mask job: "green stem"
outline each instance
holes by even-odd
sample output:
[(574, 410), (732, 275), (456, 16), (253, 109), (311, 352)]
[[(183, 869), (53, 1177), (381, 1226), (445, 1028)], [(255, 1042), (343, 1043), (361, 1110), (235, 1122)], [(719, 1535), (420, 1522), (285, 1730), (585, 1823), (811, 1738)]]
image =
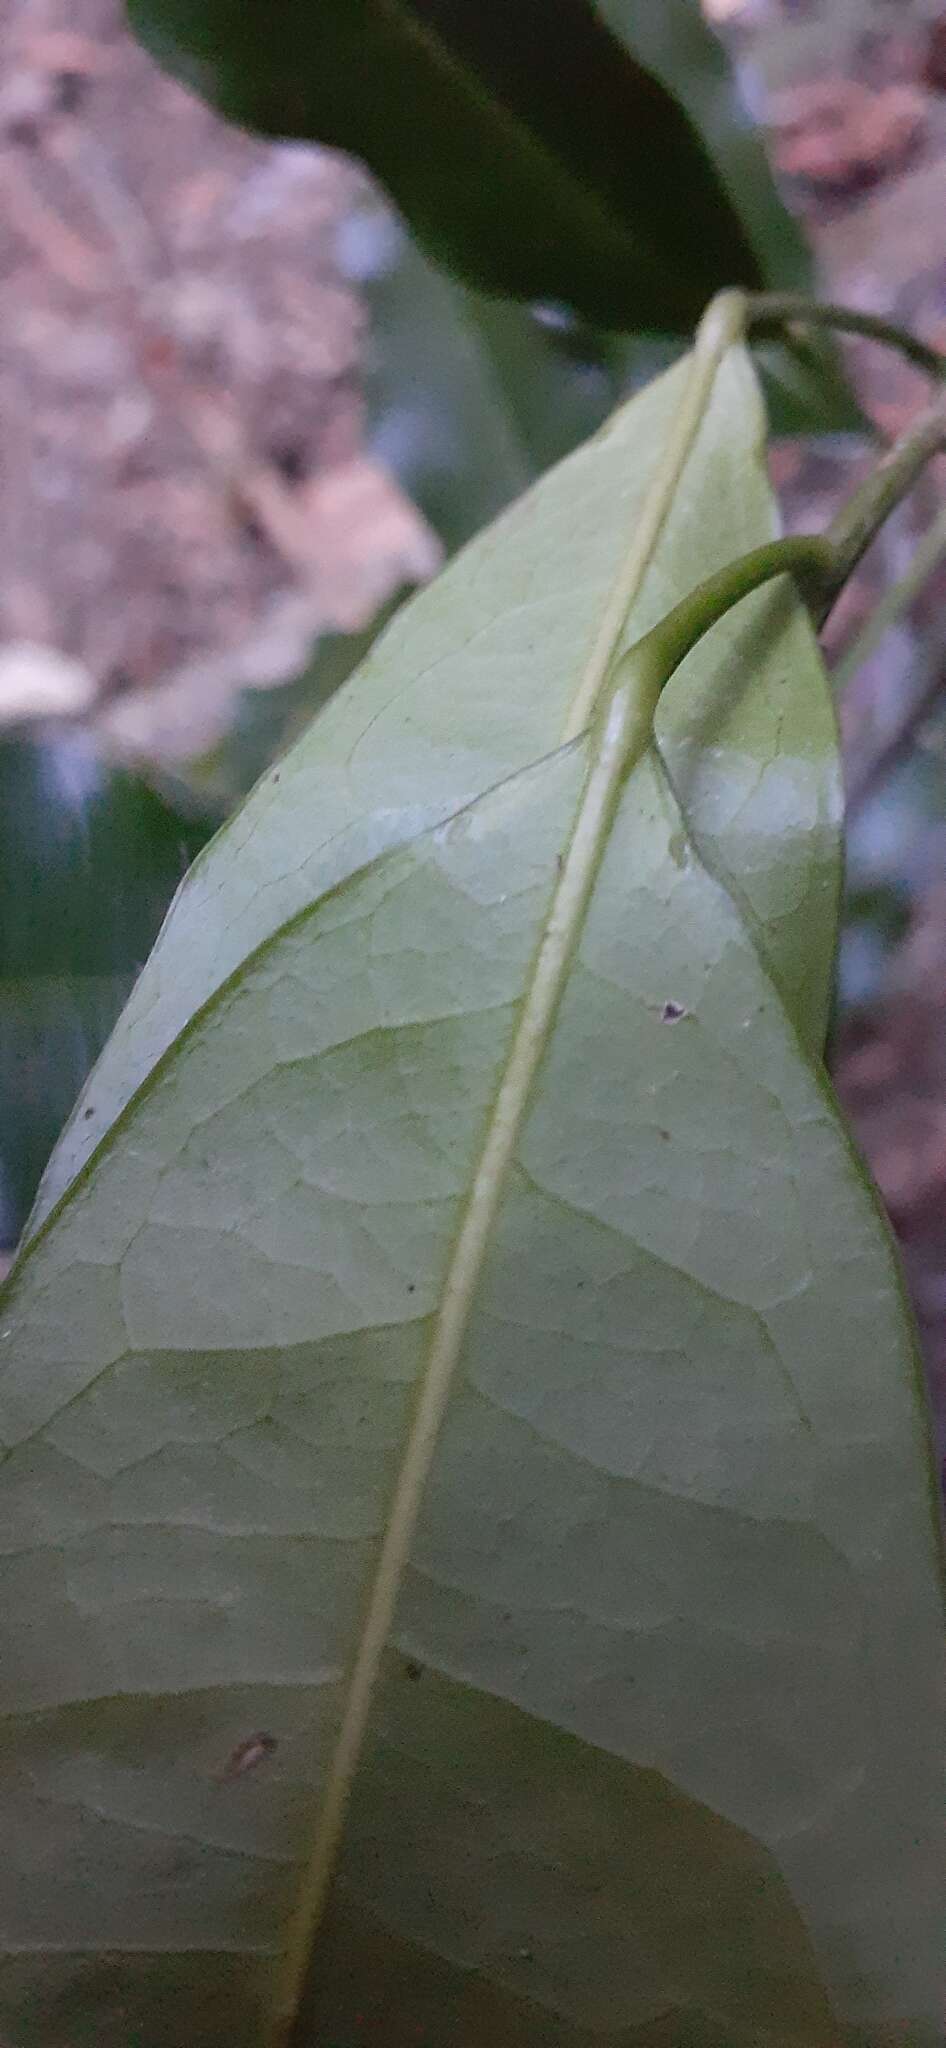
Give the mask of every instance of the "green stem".
[(918, 368), (939, 382), (946, 380), (946, 356), (923, 342), (907, 330), (878, 316), (839, 304), (815, 302), (804, 297), (787, 294), (762, 293), (750, 296), (747, 302), (747, 325), (752, 332), (760, 336), (777, 336), (787, 325), (827, 326), (837, 331), (857, 334), (897, 350)]
[(656, 549), (687, 462), (712, 398), (718, 368), (729, 348), (743, 336), (745, 319), (745, 299), (743, 293), (732, 290), (719, 293), (708, 305), (696, 330), (687, 380), (662, 457), (643, 502), (635, 516), (634, 527), (600, 621), (599, 628), (568, 713), (561, 740), (572, 740), (591, 723), (603, 684), (611, 673), (615, 651)]
[(746, 553), (700, 584), (629, 650), (616, 670), (616, 680), (627, 675), (626, 663), (654, 677), (658, 692), (709, 629), (740, 600), (780, 574), (792, 574), (809, 602), (820, 603), (825, 587), (833, 583), (834, 557), (830, 542), (821, 535), (800, 535), (772, 541)]
[(946, 404), (941, 400), (923, 412), (897, 442), (886, 452), (836, 516), (824, 535), (832, 554), (832, 567), (826, 591), (825, 611), (819, 615), (819, 624), (889, 515), (905, 497), (930, 460), (946, 446)]
[[(751, 592), (781, 574), (793, 575), (816, 624), (821, 623), (885, 520), (907, 494), (931, 458), (946, 447), (946, 402), (940, 397), (879, 460), (837, 515), (825, 534), (786, 537), (752, 550), (699, 585), (609, 670), (608, 655), (627, 610), (629, 588), (636, 590), (661, 528), (666, 508), (705, 406), (719, 359), (746, 322), (747, 303), (734, 293), (714, 301), (703, 321), (695, 354), (696, 371), (688, 395), (686, 430), (661, 482), (643, 551), (633, 547), (607, 607), (607, 634), (599, 636), (564, 737), (571, 738), (590, 721), (606, 677), (605, 705), (611, 705), (615, 689), (632, 680), (645, 722), (652, 717), (662, 688), (689, 652), (725, 612)], [(764, 294), (748, 302), (748, 319), (805, 317), (831, 325), (847, 318), (846, 309)], [(939, 375), (945, 360), (892, 328), (886, 333)], [(946, 542), (938, 523), (911, 582), (911, 596)], [(887, 324), (853, 313), (852, 321), (876, 333)]]
[(943, 507), (927, 532), (920, 541), (905, 572), (890, 588), (844, 653), (834, 670), (833, 679), (838, 693), (844, 690), (856, 672), (871, 656), (886, 633), (910, 607), (924, 585), (946, 554), (946, 507)]
[(614, 670), (607, 702), (611, 703), (615, 690), (631, 682), (637, 695), (644, 729), (649, 729), (663, 688), (689, 653), (720, 618), (747, 595), (782, 574), (792, 574), (809, 600), (819, 601), (826, 582), (832, 575), (833, 555), (823, 536), (806, 535), (785, 538), (760, 546), (732, 562), (699, 585), (623, 655)]
[[(815, 622), (820, 624), (885, 520), (905, 496), (931, 458), (946, 446), (946, 405), (942, 402), (922, 413), (897, 444), (885, 453), (823, 534), (788, 537), (764, 545), (735, 560), (694, 589), (666, 617), (628, 651), (613, 671), (612, 687), (632, 673), (655, 706), (662, 687), (689, 652), (722, 615), (753, 590), (780, 574), (793, 574)], [(915, 566), (913, 592), (946, 543), (946, 532), (937, 521), (922, 563)]]

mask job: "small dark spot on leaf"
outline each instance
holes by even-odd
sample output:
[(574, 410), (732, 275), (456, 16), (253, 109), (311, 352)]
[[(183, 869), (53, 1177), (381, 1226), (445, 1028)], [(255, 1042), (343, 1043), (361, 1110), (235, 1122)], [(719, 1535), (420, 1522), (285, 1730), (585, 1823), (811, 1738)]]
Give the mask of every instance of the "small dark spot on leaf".
[(670, 1132), (667, 1130), (662, 1128), (658, 1128), (658, 1135), (661, 1140), (668, 1141), (670, 1137)]
[(88, 1120), (92, 1118), (95, 1113), (94, 1106), (90, 1105), (83, 1111), (84, 1120)]
[(279, 771), (275, 771), (273, 775), (272, 780), (274, 784), (278, 784), (280, 780), (280, 775)]
[(687, 1014), (684, 1006), (675, 1000), (669, 999), (664, 1003), (661, 1014), (663, 1021), (668, 1022), (677, 1021)]
[(407, 1283), (407, 1292), (411, 1294), (416, 1291), (416, 1283)]
[(423, 1672), (423, 1668), (421, 1664), (415, 1660), (411, 1659), (406, 1659), (404, 1663), (404, 1669), (405, 1675), (410, 1681), (415, 1682), (421, 1679)]
[(257, 1731), (235, 1746), (220, 1776), (222, 1782), (231, 1782), (253, 1769), (266, 1758), (272, 1755), (277, 1747), (277, 1739), (265, 1731)]

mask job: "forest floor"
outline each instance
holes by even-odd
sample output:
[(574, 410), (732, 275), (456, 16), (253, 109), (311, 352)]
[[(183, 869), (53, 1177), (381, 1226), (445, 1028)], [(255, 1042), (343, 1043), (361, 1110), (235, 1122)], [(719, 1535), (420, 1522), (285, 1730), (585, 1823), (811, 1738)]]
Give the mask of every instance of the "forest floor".
[(0, 643), (36, 642), (63, 651), (73, 666), (16, 673), (12, 682), (37, 711), (95, 708), (98, 730), (121, 751), (162, 762), (203, 752), (227, 725), (233, 695), (246, 681), (279, 683), (297, 672), (318, 632), (364, 628), (394, 589), (431, 573), (439, 554), (420, 516), (363, 448), (360, 373), (366, 316), (334, 260), (335, 235), (366, 181), (355, 165), (331, 151), (265, 144), (230, 128), (162, 74), (125, 28), (120, 0), (7, 0), (0, 64), (0, 403), (7, 484), (0, 498)]

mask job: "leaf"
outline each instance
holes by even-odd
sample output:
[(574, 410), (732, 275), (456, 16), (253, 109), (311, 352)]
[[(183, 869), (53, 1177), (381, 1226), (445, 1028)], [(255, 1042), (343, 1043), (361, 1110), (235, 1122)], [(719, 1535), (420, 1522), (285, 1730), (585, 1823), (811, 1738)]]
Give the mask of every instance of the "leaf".
[(876, 439), (876, 428), (858, 402), (834, 342), (816, 333), (787, 342), (758, 343), (753, 351), (766, 399), (771, 435), (785, 437), (818, 434), (854, 434), (865, 440)]
[[(195, 1011), (278, 926), (383, 850), (435, 822), (556, 745), (618, 567), (660, 476), (664, 447), (689, 372), (683, 363), (633, 398), (601, 434), (523, 497), (395, 618), (360, 670), (197, 861), (45, 1179), (35, 1222), (48, 1212), (119, 1112)], [(776, 967), (812, 1047), (823, 1043), (837, 926), (840, 801), (834, 713), (807, 623), (786, 591), (761, 592), (713, 629), (666, 693), (660, 714), (665, 750), (693, 830), (739, 891), (744, 910), (765, 927)], [(775, 531), (775, 511), (765, 472), (762, 410), (749, 360), (735, 348), (723, 364), (705, 423), (627, 624), (628, 643), (661, 618), (684, 590)]]
[(20, 1234), (53, 1144), (145, 961), (178, 881), (207, 835), (194, 815), (182, 816), (135, 777), (107, 769), (80, 737), (60, 734), (41, 741), (10, 737), (0, 747), (0, 873), (5, 877), (0, 917), (2, 972), (0, 979), (0, 1243), (12, 1245)]
[[(814, 292), (817, 282), (811, 253), (800, 226), (780, 197), (763, 137), (745, 105), (722, 43), (707, 21), (698, 0), (661, 0), (660, 6), (641, 4), (641, 0), (595, 0), (597, 12), (634, 57), (672, 93), (700, 134), (753, 251), (759, 271), (769, 288), (804, 294)], [(756, 351), (763, 368), (773, 434), (869, 433), (870, 425), (857, 402), (835, 345), (817, 332), (800, 344), (771, 343)]]
[(640, 353), (639, 346), (591, 334), (563, 316), (543, 324), (529, 307), (490, 299), (454, 283), (425, 257), (390, 209), (380, 201), (355, 210), (342, 226), (338, 252), (344, 272), (364, 293), (372, 330), (365, 382), (370, 448), (398, 479), (451, 551), (479, 530), (552, 463), (601, 426), (614, 407)]
[(311, 645), (308, 659), (298, 675), (283, 684), (244, 685), (239, 692), (230, 729), (212, 750), (165, 772), (164, 780), (174, 796), (180, 789), (191, 802), (200, 803), (207, 812), (215, 805), (218, 817), (233, 809), (266, 771), (274, 767), (317, 712), (341, 686), (366, 655), (380, 632), (408, 593), (399, 590), (362, 630), (321, 633)]
[[(620, 678), (609, 719), (559, 744), (620, 559), (669, 475), (664, 451), (690, 371), (652, 386), (402, 612), (363, 668), (195, 868), (85, 1104), (108, 1119), (83, 1163), (73, 1128), (70, 1184), (21, 1259), (0, 1324), (8, 1771), (0, 2022), (9, 2042), (250, 2044), (279, 2034), (276, 1970), (316, 1828), (315, 1892), (334, 1861), (317, 1805), (327, 1787), (352, 1793), (298, 2042), (355, 2042), (369, 2013), (388, 2041), (585, 2048), (606, 2038), (645, 2047), (819, 2048), (892, 2030), (932, 2048), (939, 2023), (938, 1548), (916, 1371), (889, 1243), (812, 1055), (827, 984), (834, 896), (834, 772), (826, 685), (805, 623), (786, 588), (746, 603), (690, 659), (663, 702), (659, 751), (624, 752), (636, 700)], [(628, 635), (770, 524), (751, 372), (729, 353), (636, 602)], [(365, 1740), (344, 1763), (353, 1671), (367, 1678)]]
[[(453, 282), (426, 259), (387, 205), (379, 200), (353, 210), (341, 227), (338, 254), (342, 268), (363, 293), (372, 327), (365, 382), (369, 448), (408, 492), (450, 552), (470, 538), (547, 467), (601, 425), (631, 380), (640, 382), (653, 351), (640, 344), (591, 333), (563, 317), (543, 320), (523, 305), (490, 300)], [(188, 783), (199, 791), (229, 792), (231, 803), (271, 764), (303, 722), (350, 674), (395, 608), (390, 604), (366, 632), (322, 638), (302, 674), (285, 688), (244, 692), (232, 731), (210, 757), (188, 767)]]
[[(365, 378), (370, 448), (398, 478), (450, 551), (468, 539), (545, 469), (598, 429), (620, 399), (684, 352), (680, 341), (601, 334), (553, 308), (540, 310), (480, 294), (450, 279), (427, 259), (388, 206), (378, 202), (353, 210), (338, 236), (341, 267), (365, 297), (371, 333)], [(869, 430), (869, 423), (856, 405), (832, 344), (817, 336), (803, 343), (754, 345), (754, 360), (761, 369), (771, 433), (782, 435)]]
[(742, 99), (722, 42), (706, 20), (698, 0), (662, 0), (659, 6), (642, 5), (640, 0), (593, 0), (597, 13), (638, 63), (672, 94), (701, 136), (752, 249), (759, 270), (771, 288), (802, 293), (813, 289), (811, 254), (802, 231), (780, 197), (762, 137)]
[[(604, 414), (636, 371), (617, 338), (592, 334), (585, 378), (563, 376), (562, 352), (538, 332), (532, 312), (450, 284), (389, 223), (381, 273), (369, 292), (376, 348), (370, 384), (382, 420), (380, 445), (449, 546), (472, 533), (548, 462), (568, 451)], [(812, 262), (801, 231), (780, 199), (762, 142), (739, 99), (723, 49), (694, 0), (670, 0), (659, 10), (630, 7), (627, 0), (594, 0), (605, 26), (684, 109), (710, 158), (742, 231), (755, 256), (753, 281), (800, 292), (812, 287)], [(204, 0), (204, 14), (178, 11), (177, 0), (129, 0), (132, 23), (157, 56), (242, 122), (277, 129), (299, 123), (297, 74), (273, 86), (283, 113), (261, 104), (260, 17), (250, 8), (232, 16), (228, 0)], [(765, 352), (777, 433), (864, 431), (866, 425), (832, 344), (820, 336), (806, 344), (807, 360), (774, 343)], [(703, 290), (695, 292), (688, 317), (676, 322), (669, 307), (652, 308), (637, 289), (633, 304), (614, 304), (612, 283), (602, 272), (587, 289), (570, 271), (569, 297), (585, 315), (631, 331), (649, 327), (689, 329)], [(447, 264), (481, 284), (485, 274), (465, 258), (453, 187), (428, 173), (410, 218), (440, 256), (454, 231), (462, 242), (446, 249)], [(318, 108), (300, 131), (325, 140), (339, 108), (327, 112), (321, 96), (332, 92), (331, 65), (315, 71)], [(363, 123), (377, 119), (378, 107), (364, 94), (353, 117), (367, 161), (379, 162)], [(494, 222), (497, 261), (515, 256), (506, 213)], [(504, 196), (493, 163), (479, 195), (500, 213)], [(535, 290), (547, 301), (562, 273), (554, 267), (541, 270)], [(741, 260), (732, 269), (718, 264), (705, 290), (746, 274)], [(378, 239), (376, 227), (356, 217), (351, 240)], [(305, 35), (327, 36), (324, 8), (317, 21), (305, 14)], [(702, 246), (688, 246), (686, 268), (701, 277)], [(613, 162), (619, 163), (629, 137), (625, 126), (620, 144), (609, 141)], [(634, 205), (648, 191), (649, 175), (634, 182)], [(263, 23), (270, 67), (281, 60)], [(521, 297), (525, 288), (509, 277), (500, 288)], [(407, 205), (396, 170), (390, 186)], [(542, 259), (534, 234), (528, 262)], [(582, 123), (575, 107), (570, 111), (578, 139)], [(413, 130), (406, 150), (411, 167), (415, 157)], [(508, 40), (509, 12), (502, 17), (503, 44)], [(547, 192), (542, 187), (543, 220), (548, 221)], [(484, 281), (496, 293), (491, 270)]]
[(502, 383), (484, 347), (461, 289), (427, 259), (389, 208), (381, 202), (352, 211), (339, 236), (339, 256), (344, 273), (363, 292), (371, 328), (365, 380), (370, 450), (392, 471), (451, 552), (495, 516), (535, 478), (536, 467)]
[(588, 0), (518, 0), (512, 9), (493, 0), (322, 0), (317, 8), (296, 0), (277, 17), (258, 0), (128, 0), (131, 24), (161, 62), (241, 124), (276, 135), (306, 138), (354, 151), (379, 175), (432, 253), (478, 289), (525, 299), (563, 300), (604, 327), (688, 330), (715, 289), (762, 281), (749, 244), (699, 136), (675, 100), (609, 31)]

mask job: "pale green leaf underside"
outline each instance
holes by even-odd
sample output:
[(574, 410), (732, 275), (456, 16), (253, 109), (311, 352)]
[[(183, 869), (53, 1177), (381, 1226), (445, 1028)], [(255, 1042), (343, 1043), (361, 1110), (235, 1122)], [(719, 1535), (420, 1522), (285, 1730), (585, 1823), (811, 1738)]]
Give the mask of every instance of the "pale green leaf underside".
[[(939, 1580), (913, 1359), (887, 1239), (841, 1130), (732, 901), (693, 855), (653, 755), (627, 786), (506, 1190), (402, 1590), (314, 1982), (311, 2040), (351, 2040), (367, 1995), (385, 2004), (385, 2041), (485, 2042), (834, 2043), (827, 2001), (869, 2040), (894, 2020), (916, 2048), (939, 2041)], [(2, 1328), (4, 1703), (8, 1711), (0, 2022), (10, 2045), (94, 2039), (98, 2048), (164, 2048), (182, 2038), (253, 2043), (342, 1707), (343, 1680), (452, 1240), (581, 785), (586, 746), (574, 744), (364, 871), (272, 940), (192, 1026), (21, 1269)], [(280, 1747), (244, 1779), (224, 1776), (230, 1752), (262, 1726)]]
[[(879, 2045), (888, 2026), (917, 2048), (939, 2041), (939, 1562), (914, 1361), (887, 1238), (815, 1067), (833, 941), (836, 777), (827, 694), (808, 630), (785, 590), (741, 608), (686, 667), (661, 708), (661, 749), (640, 761), (624, 792), (490, 1237), (373, 1704), (301, 2041), (354, 2043), (368, 2011), (387, 2048), (547, 2048), (837, 2048), (838, 2024)], [(584, 785), (589, 741), (554, 750), (616, 566), (680, 388), (669, 378), (481, 540), (401, 618), (382, 648), (193, 873), (49, 1184), (53, 1194), (81, 1159), (80, 1135), (121, 1114), (19, 1264), (0, 1325), (0, 1396), (5, 1855), (0, 1880), (0, 2031), (11, 2048), (256, 2047), (341, 1720), (351, 1659), (453, 1247)], [(747, 365), (731, 355), (634, 614), (637, 632), (717, 562), (764, 538), (770, 518)], [(262, 1728), (278, 1747), (235, 1775), (227, 1761)]]
[[(681, 363), (634, 398), (597, 437), (550, 473), (472, 544), (394, 621), (358, 673), (193, 867), (137, 988), (50, 1164), (32, 1225), (49, 1211), (120, 1109), (192, 1014), (253, 949), (290, 917), (384, 849), (411, 836), (558, 745), (613, 580), (663, 453), (688, 369)], [(707, 858), (735, 885), (812, 1048), (823, 1043), (836, 926), (840, 795), (832, 704), (807, 619), (785, 585), (748, 600), (697, 648), (668, 692), (660, 717), (666, 753), (686, 814)], [(764, 416), (750, 361), (735, 347), (721, 366), (709, 409), (624, 636), (629, 642), (644, 632), (698, 581), (776, 531), (764, 461)]]

